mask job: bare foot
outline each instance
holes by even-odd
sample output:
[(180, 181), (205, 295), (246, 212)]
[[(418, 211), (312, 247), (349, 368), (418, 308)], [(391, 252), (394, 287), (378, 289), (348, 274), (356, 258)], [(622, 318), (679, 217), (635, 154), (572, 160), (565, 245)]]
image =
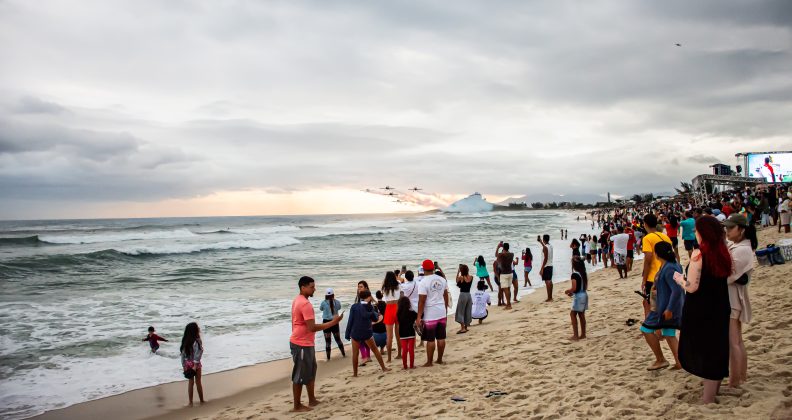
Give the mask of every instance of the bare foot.
[(383, 371), (384, 372), (388, 372), (392, 370), (393, 369), (389, 368), (386, 367), (382, 369)]
[(293, 408), (290, 412), (305, 412), (310, 411), (313, 409), (309, 407), (301, 404), (300, 405)]
[(436, 363), (441, 365), (445, 363), (442, 361), (444, 360), (438, 359)]
[(511, 305), (507, 305), (504, 309), (506, 310), (510, 310), (512, 309)]
[(515, 303), (519, 303), (520, 301), (516, 299), (513, 299), (514, 304)]
[(309, 401), (309, 406), (313, 407), (320, 404), (321, 402), (321, 401), (314, 399), (313, 401)]
[(669, 364), (667, 361), (663, 360), (664, 361), (657, 361), (647, 368), (647, 370), (652, 371), (665, 368), (669, 366)]
[(568, 339), (571, 341), (578, 341), (580, 337), (572, 335), (574, 336), (569, 337)]
[(421, 366), (423, 367), (431, 367), (433, 366), (432, 362), (426, 362), (426, 363)]
[(584, 334), (580, 336), (579, 335), (579, 339), (586, 339), (586, 335)]
[(680, 370), (682, 368), (681, 364), (677, 364), (673, 365), (670, 369), (671, 370)]

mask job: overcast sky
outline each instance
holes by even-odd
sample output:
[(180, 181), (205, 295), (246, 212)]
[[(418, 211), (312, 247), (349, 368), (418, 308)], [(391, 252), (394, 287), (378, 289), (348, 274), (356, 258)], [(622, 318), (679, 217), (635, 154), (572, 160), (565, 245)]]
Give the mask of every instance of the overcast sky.
[(358, 190), (390, 184), (404, 189), (416, 185), (447, 197), (478, 191), (497, 197), (535, 193), (631, 193), (668, 191), (719, 162), (735, 165), (735, 152), (792, 149), (792, 1), (458, 1), (0, 1), (0, 208), (0, 218), (112, 217), (203, 214), (313, 213), (404, 210), (404, 206)]

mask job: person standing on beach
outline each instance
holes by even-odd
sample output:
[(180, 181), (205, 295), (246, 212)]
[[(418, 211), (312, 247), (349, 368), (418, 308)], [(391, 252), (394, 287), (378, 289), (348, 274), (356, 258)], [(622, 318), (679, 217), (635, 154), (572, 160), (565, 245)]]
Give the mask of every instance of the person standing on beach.
[(550, 242), (550, 235), (546, 234), (542, 237), (540, 242), (543, 248), (542, 265), (540, 269), (540, 275), (546, 286), (547, 296), (546, 302), (552, 302), (553, 285), (552, 281), (553, 273), (553, 248)]
[[(644, 261), (641, 289), (648, 298), (656, 275), (662, 265), (661, 261), (654, 258), (654, 250), (657, 243), (663, 241), (671, 244), (671, 240), (663, 233), (657, 231), (658, 220), (655, 215), (650, 213), (644, 216), (643, 222), (647, 233), (643, 240), (643, 244), (642, 249), (645, 256)], [(646, 297), (643, 302), (644, 312), (644, 317), (648, 316), (650, 309), (649, 301)]]
[(724, 227), (714, 217), (703, 216), (696, 221), (696, 234), (700, 248), (692, 253), (686, 276), (675, 275), (674, 279), (686, 292), (682, 313), (679, 343), (679, 359), (684, 370), (703, 379), (702, 403), (706, 404), (713, 403), (718, 392), (723, 378), (729, 376), (729, 328), (731, 308), (727, 282), (727, 278), (732, 274), (733, 262), (726, 245)]
[[(565, 294), (573, 298), (570, 314), (573, 333), (569, 340), (575, 341), (586, 338), (586, 325), (585, 312), (588, 308), (588, 296), (586, 291), (587, 287), (587, 277), (584, 269), (582, 273), (574, 272), (571, 275), (571, 285), (570, 289), (566, 290)], [(580, 335), (578, 332), (578, 318), (580, 322)], [(582, 259), (578, 259), (578, 264), (584, 264)]]
[(509, 251), (509, 244), (501, 241), (496, 248), (496, 259), (499, 275), (500, 286), (506, 302), (505, 310), (512, 309), (511, 304), (511, 286), (513, 278), (513, 264), (514, 254)]
[(524, 280), (525, 282), (524, 287), (532, 286), (530, 281), (529, 274), (532, 270), (533, 260), (533, 256), (530, 248), (526, 248), (522, 254), (522, 258), (524, 262)]
[(611, 237), (611, 241), (613, 244), (613, 263), (616, 267), (619, 274), (619, 279), (627, 278), (626, 262), (627, 254), (627, 247), (629, 240), (629, 235), (625, 234), (623, 226), (619, 226), (617, 231), (620, 233)]
[(632, 269), (634, 258), (634, 252), (637, 242), (632, 225), (629, 223), (625, 223), (623, 227), (624, 227), (624, 233), (628, 235), (629, 238), (627, 243), (626, 266), (626, 272), (625, 277), (629, 275), (629, 274)]
[(481, 280), (486, 280), (490, 290), (494, 290), (492, 284), (490, 280), (490, 276), (487, 270), (486, 263), (483, 256), (480, 254), (474, 262), (474, 266), (476, 269), (476, 276)]
[[(338, 324), (342, 320), (343, 314), (335, 315), (330, 322), (319, 324), (315, 323), (313, 306), (308, 299), (313, 296), (315, 289), (315, 283), (313, 278), (304, 275), (298, 280), (299, 293), (292, 303), (291, 315), (292, 325), (292, 332), (290, 338), (290, 348), (294, 366), (292, 372), (293, 412), (302, 412), (311, 410), (310, 406), (317, 406), (320, 402), (315, 398), (314, 389), (317, 366), (315, 355), (315, 333), (326, 329)], [(301, 403), (302, 388), (304, 384), (307, 388), (309, 407)]]
[(676, 363), (672, 369), (676, 370), (681, 368), (678, 353), (678, 343), (676, 332), (680, 326), (684, 296), (684, 291), (674, 280), (675, 273), (682, 274), (682, 269), (676, 260), (671, 244), (663, 241), (657, 243), (653, 253), (654, 257), (663, 263), (657, 275), (650, 297), (651, 309), (640, 328), (648, 345), (655, 356), (655, 362), (646, 369), (651, 371), (666, 368), (669, 364), (662, 352), (660, 345), (660, 340), (655, 331), (659, 331), (671, 350)]
[(350, 307), (350, 314), (345, 333), (345, 338), (351, 341), (353, 350), (353, 377), (357, 377), (358, 367), (357, 359), (358, 355), (357, 348), (361, 343), (365, 342), (374, 354), (383, 372), (391, 371), (385, 365), (381, 354), (373, 338), (373, 323), (382, 321), (383, 317), (372, 303), (373, 299), (369, 291), (365, 290), (359, 293), (359, 301)]
[(682, 231), (682, 236), (684, 247), (688, 254), (689, 258), (693, 250), (698, 248), (695, 236), (695, 219), (691, 211), (686, 211), (684, 214), (684, 219), (680, 222), (680, 226)]
[[(422, 366), (427, 367), (432, 367), (435, 348), (438, 350), (437, 364), (443, 364), (442, 358), (445, 348), (447, 314), (446, 310), (448, 303), (447, 280), (436, 274), (428, 274), (421, 282), (419, 286), (419, 308), (416, 322), (423, 330), (422, 338), (426, 342), (427, 362)], [(434, 265), (432, 261), (427, 259), (421, 264), (427, 272), (432, 272)]]
[(394, 332), (396, 336), (397, 358), (401, 358), (401, 345), (399, 341), (397, 321), (397, 317), (398, 301), (400, 297), (400, 292), (399, 283), (394, 272), (386, 272), (386, 274), (381, 289), (386, 307), (384, 314), (384, 323), (387, 333), (387, 361), (391, 363), (393, 350)]
[(403, 350), (402, 355), (403, 369), (407, 369), (409, 360), (409, 368), (414, 370), (415, 343), (416, 335), (415, 328), (415, 324), (417, 317), (417, 313), (411, 309), (411, 303), (407, 297), (403, 296), (399, 299), (397, 315), (401, 346)]
[(758, 244), (754, 225), (750, 224), (746, 217), (738, 214), (733, 214), (723, 223), (726, 229), (727, 243), (733, 263), (732, 273), (727, 279), (730, 304), (731, 308), (729, 337), (730, 345), (730, 365), (729, 388), (739, 388), (747, 379), (747, 354), (742, 336), (742, 325), (750, 322), (752, 317), (748, 286), (753, 269), (754, 252)]
[[(359, 349), (361, 357), (361, 366), (365, 366), (369, 362), (371, 361), (371, 351), (367, 344), (364, 342), (360, 345)], [(366, 281), (359, 281), (357, 285), (357, 291), (355, 299), (355, 303), (360, 303), (360, 291), (367, 290), (370, 294), (370, 289)]]
[(200, 334), (200, 329), (197, 323), (191, 322), (186, 326), (180, 348), (180, 356), (185, 378), (189, 378), (188, 385), (188, 392), (189, 404), (193, 406), (193, 390), (194, 384), (197, 389), (200, 403), (205, 403), (201, 379), (202, 367), (201, 358), (204, 351)]
[(468, 332), (468, 328), (472, 322), (472, 301), (470, 292), (473, 276), (469, 275), (469, 269), (467, 265), (461, 264), (460, 263), (456, 277), (456, 284), (459, 289), (459, 296), (455, 316), (456, 322), (460, 324), (460, 329), (456, 334), (460, 334)]
[[(320, 305), (320, 309), (323, 314), (323, 323), (327, 323), (331, 321), (334, 316), (338, 314), (341, 308), (340, 300), (335, 299), (333, 288), (328, 288), (326, 292), (325, 298)], [(323, 331), (326, 345), (326, 354), (327, 360), (330, 360), (331, 354), (331, 336), (333, 336), (338, 347), (343, 357), (345, 357), (344, 345), (341, 339), (339, 326), (336, 324)]]

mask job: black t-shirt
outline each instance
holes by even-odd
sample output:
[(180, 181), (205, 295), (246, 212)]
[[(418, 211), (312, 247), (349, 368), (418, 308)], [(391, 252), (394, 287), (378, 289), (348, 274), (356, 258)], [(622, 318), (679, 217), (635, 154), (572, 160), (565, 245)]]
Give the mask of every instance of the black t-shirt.
[(460, 293), (469, 293), (471, 288), (472, 283), (472, 279), (470, 282), (462, 282), (458, 281), (457, 284), (460, 290)]
[[(372, 324), (372, 331), (375, 333), (385, 333), (386, 331), (386, 327), (383, 320), (382, 322)], [(386, 307), (386, 303), (383, 301), (381, 301), (377, 303), (377, 307), (380, 314), (384, 315)]]
[(417, 313), (410, 310), (406, 311), (406, 312), (398, 314), (397, 315), (399, 331), (399, 336), (403, 338), (415, 337), (414, 324), (417, 318)]

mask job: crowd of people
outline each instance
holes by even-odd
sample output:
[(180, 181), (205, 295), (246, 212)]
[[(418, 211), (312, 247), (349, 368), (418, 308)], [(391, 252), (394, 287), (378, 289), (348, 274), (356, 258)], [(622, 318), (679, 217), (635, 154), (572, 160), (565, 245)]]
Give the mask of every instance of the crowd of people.
[[(586, 311), (589, 307), (587, 264), (613, 268), (621, 279), (629, 278), (636, 255), (644, 255), (640, 293), (644, 317), (640, 330), (655, 359), (646, 369), (682, 369), (703, 379), (702, 403), (713, 403), (725, 377), (730, 389), (738, 390), (747, 379), (747, 355), (742, 337), (742, 326), (751, 322), (752, 315), (748, 289), (753, 269), (754, 253), (758, 246), (756, 227), (778, 226), (778, 231), (790, 232), (792, 190), (775, 184), (709, 195), (702, 203), (686, 198), (591, 211), (592, 226), (602, 229), (598, 235), (585, 234), (571, 240), (570, 287), (563, 292), (572, 299), (570, 314), (573, 340), (586, 339)], [(373, 293), (366, 281), (359, 281), (353, 305), (349, 309), (345, 338), (351, 343), (353, 376), (358, 376), (358, 368), (371, 362), (372, 352), (382, 372), (390, 372), (394, 346), (404, 369), (414, 369), (416, 340), (426, 351), (425, 367), (442, 364), (446, 347), (448, 311), (452, 306), (448, 278), (437, 262), (427, 259), (418, 268), (417, 275), (406, 267), (386, 273), (380, 288)], [(460, 264), (453, 279), (459, 292), (454, 321), (460, 325), (457, 334), (467, 334), (474, 319), (480, 324), (488, 317), (493, 279), (498, 289), (498, 305), (509, 311), (518, 300), (520, 259), (525, 287), (532, 286), (529, 276), (535, 264), (546, 289), (546, 302), (553, 302), (553, 274), (554, 254), (548, 233), (537, 238), (541, 251), (536, 262), (530, 248), (522, 249), (518, 258), (503, 241), (496, 246), (491, 275), (483, 255), (474, 259), (475, 276), (466, 264)], [(294, 411), (307, 411), (318, 403), (314, 390), (317, 368), (314, 333), (324, 333), (326, 358), (330, 360), (333, 338), (343, 358), (346, 354), (339, 325), (345, 314), (332, 288), (327, 290), (321, 303), (322, 323), (316, 324), (311, 301), (317, 286), (312, 278), (305, 275), (298, 280), (299, 293), (291, 305), (292, 331), (290, 338)], [(188, 382), (188, 398), (193, 403), (193, 387), (197, 388), (200, 401), (204, 401), (201, 379), (201, 358), (204, 351), (198, 324), (187, 324), (180, 348), (182, 366)], [(160, 341), (167, 341), (151, 327), (145, 339), (156, 353)], [(689, 263), (682, 268), (678, 240), (680, 236)], [(664, 357), (661, 345), (664, 340), (673, 355), (673, 366)], [(301, 404), (302, 387), (307, 388), (308, 406)], [(566, 230), (562, 230), (561, 239), (568, 238)]]

